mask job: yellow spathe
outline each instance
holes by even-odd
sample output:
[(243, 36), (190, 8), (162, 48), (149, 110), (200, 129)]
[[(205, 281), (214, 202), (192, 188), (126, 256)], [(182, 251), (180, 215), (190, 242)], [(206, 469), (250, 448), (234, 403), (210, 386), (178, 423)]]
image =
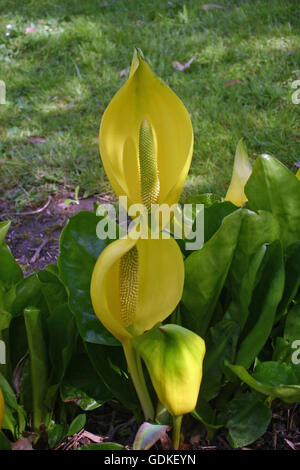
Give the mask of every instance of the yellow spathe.
[(244, 188), (251, 174), (252, 170), (251, 166), (248, 159), (247, 150), (245, 144), (241, 138), (237, 146), (236, 151), (231, 182), (224, 200), (229, 201), (239, 207), (243, 206), (246, 201), (247, 203), (247, 198), (244, 191)]
[(203, 368), (203, 363), (205, 352), (205, 343), (202, 338), (190, 330), (174, 324), (169, 324), (156, 327), (143, 335), (133, 339), (134, 346), (143, 359), (150, 374), (151, 380), (160, 402), (164, 405), (173, 416), (179, 416), (193, 411), (196, 406), (202, 378)]
[[(151, 157), (157, 167), (156, 189), (158, 193), (155, 198), (158, 204), (165, 203), (171, 205), (178, 202), (191, 162), (193, 147), (193, 132), (191, 122), (187, 111), (183, 104), (173, 91), (160, 80), (152, 71), (140, 52), (136, 49), (132, 61), (130, 75), (126, 82), (116, 94), (105, 111), (101, 122), (99, 140), (100, 152), (105, 171), (117, 196), (127, 196), (129, 205), (136, 203), (143, 203), (141, 182), (147, 180), (147, 174), (139, 174), (147, 165), (140, 165), (139, 151), (144, 146), (140, 144), (141, 128), (145, 122), (149, 125), (153, 149)], [(153, 171), (153, 164), (148, 167)], [(154, 181), (150, 174), (149, 179)]]
[(134, 240), (130, 238), (117, 240), (108, 245), (102, 252), (97, 261), (92, 274), (90, 293), (94, 310), (101, 323), (117, 338), (122, 342), (152, 328), (156, 324), (167, 318), (175, 308), (181, 299), (184, 281), (184, 262), (178, 245), (174, 239), (140, 239)]

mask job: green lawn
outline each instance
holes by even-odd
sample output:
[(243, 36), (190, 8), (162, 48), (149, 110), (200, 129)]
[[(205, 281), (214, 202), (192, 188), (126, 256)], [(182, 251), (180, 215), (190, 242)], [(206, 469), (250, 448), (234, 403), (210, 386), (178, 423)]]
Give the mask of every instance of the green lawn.
[[(7, 105), (0, 105), (0, 188), (6, 190), (6, 196), (15, 200), (17, 209), (31, 202), (38, 204), (47, 192), (53, 191), (61, 184), (74, 188), (80, 185), (80, 195), (109, 192), (110, 188), (101, 165), (98, 148), (98, 130), (101, 116), (110, 100), (127, 78), (119, 73), (130, 64), (134, 46), (140, 47), (154, 70), (180, 97), (190, 113), (195, 133), (195, 147), (192, 165), (186, 185), (186, 191), (201, 192), (215, 191), (224, 194), (229, 183), (235, 148), (239, 138), (244, 137), (252, 161), (261, 153), (271, 153), (290, 167), (299, 159), (299, 116), (300, 106), (292, 103), (291, 83), (300, 77), (300, 2), (296, 0), (220, 0), (225, 9), (204, 10), (202, 6), (207, 0), (138, 1), (134, 0), (1, 0), (0, 37), (0, 79), (5, 80), (7, 91)], [(172, 61), (185, 63), (192, 57), (196, 58), (191, 66), (182, 73), (173, 67)], [(27, 139), (31, 136), (43, 137), (43, 142), (33, 144)], [(32, 32), (26, 34), (26, 28), (33, 28)], [(228, 80), (236, 81), (229, 87)]]

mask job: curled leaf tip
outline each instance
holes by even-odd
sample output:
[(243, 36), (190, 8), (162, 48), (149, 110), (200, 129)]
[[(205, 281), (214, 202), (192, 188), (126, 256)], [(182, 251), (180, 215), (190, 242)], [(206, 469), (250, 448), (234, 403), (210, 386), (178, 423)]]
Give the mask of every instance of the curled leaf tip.
[(247, 198), (244, 191), (245, 186), (251, 174), (252, 170), (248, 157), (246, 145), (244, 143), (243, 139), (240, 139), (237, 145), (231, 181), (225, 198), (226, 201), (229, 201), (239, 207), (243, 206), (246, 201), (247, 203)]

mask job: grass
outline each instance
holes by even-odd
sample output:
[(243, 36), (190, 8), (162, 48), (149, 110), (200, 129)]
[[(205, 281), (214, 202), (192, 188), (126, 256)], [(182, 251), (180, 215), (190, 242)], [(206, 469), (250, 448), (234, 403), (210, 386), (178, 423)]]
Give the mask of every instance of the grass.
[[(300, 105), (293, 104), (291, 83), (300, 77), (300, 5), (298, 0), (219, 0), (224, 9), (203, 10), (204, 0), (141, 1), (101, 0), (1, 0), (0, 37), (0, 79), (5, 80), (7, 92), (7, 105), (0, 105), (0, 187), (20, 207), (39, 200), (62, 184), (74, 189), (79, 186), (81, 195), (109, 192), (110, 188), (99, 158), (97, 138), (101, 115), (115, 93), (127, 79), (119, 73), (130, 64), (134, 46), (140, 47), (154, 70), (180, 97), (191, 115), (195, 136), (195, 147), (193, 161), (186, 185), (186, 191), (225, 193), (230, 180), (235, 147), (239, 138), (244, 137), (252, 162), (261, 153), (271, 153), (292, 169), (294, 162), (299, 161), (299, 117)], [(185, 63), (192, 57), (196, 58), (191, 66), (182, 73), (172, 66), (173, 61)], [(43, 137), (41, 142), (29, 142), (29, 136)], [(34, 28), (35, 32), (26, 34), (26, 28)]]

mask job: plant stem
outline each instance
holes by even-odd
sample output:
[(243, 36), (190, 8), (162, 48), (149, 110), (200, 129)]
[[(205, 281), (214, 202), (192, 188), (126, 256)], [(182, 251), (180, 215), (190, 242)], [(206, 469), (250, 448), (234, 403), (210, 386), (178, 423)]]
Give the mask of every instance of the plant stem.
[(154, 417), (154, 410), (144, 377), (142, 367), (141, 360), (134, 349), (130, 340), (125, 340), (122, 344), (128, 367), (135, 388), (143, 410), (146, 422), (147, 420), (153, 421)]
[(180, 437), (181, 425), (183, 416), (182, 415), (180, 416), (173, 416), (173, 430), (172, 437), (174, 450), (178, 450), (179, 449), (180, 441)]

